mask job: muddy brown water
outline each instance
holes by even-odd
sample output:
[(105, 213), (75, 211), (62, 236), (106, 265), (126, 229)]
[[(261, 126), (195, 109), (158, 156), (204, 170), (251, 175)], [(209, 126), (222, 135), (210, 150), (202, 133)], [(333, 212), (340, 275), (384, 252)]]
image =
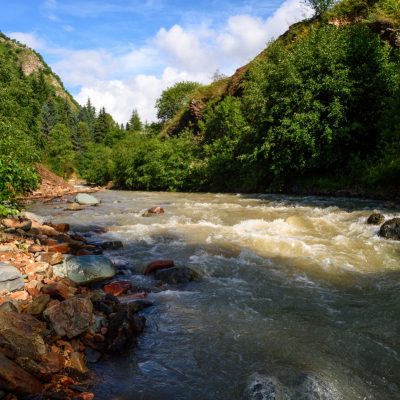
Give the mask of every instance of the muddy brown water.
[[(107, 253), (119, 264), (126, 264), (123, 273), (136, 284), (151, 284), (140, 274), (147, 262), (160, 258), (173, 258), (177, 265), (188, 266), (201, 273), (202, 280), (148, 296), (156, 305), (145, 311), (147, 326), (136, 347), (128, 348), (123, 356), (104, 359), (91, 367), (98, 377), (94, 389), (98, 399), (252, 399), (267, 400), (400, 399), (400, 242), (383, 240), (377, 236), (378, 227), (364, 223), (373, 210), (383, 212), (387, 218), (400, 215), (400, 211), (388, 210), (381, 203), (364, 200), (264, 195), (237, 195), (108, 191), (95, 194), (102, 201), (101, 205), (76, 212), (65, 212), (59, 204), (31, 205), (29, 210), (50, 217), (56, 221), (69, 222), (77, 231), (89, 231), (95, 224), (111, 229), (101, 238), (122, 240), (125, 248)], [(141, 215), (148, 207), (160, 205), (167, 211), (162, 215), (146, 218)]]

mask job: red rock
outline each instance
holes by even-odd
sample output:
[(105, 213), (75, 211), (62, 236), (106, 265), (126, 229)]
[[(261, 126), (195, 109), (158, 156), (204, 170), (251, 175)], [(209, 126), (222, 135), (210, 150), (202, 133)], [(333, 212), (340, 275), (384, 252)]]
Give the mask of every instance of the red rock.
[(11, 293), (10, 293), (8, 297), (12, 299), (20, 301), (24, 301), (28, 300), (29, 296), (29, 294), (27, 291), (23, 290), (24, 291), (18, 291)]
[(57, 224), (49, 223), (45, 225), (47, 225), (53, 228), (57, 231), (59, 232), (66, 233), (70, 230), (70, 225), (66, 223), (59, 223)]
[(129, 290), (132, 286), (131, 282), (129, 281), (118, 281), (105, 285), (103, 288), (104, 292), (107, 293), (113, 294), (114, 296), (118, 296), (124, 293)]
[(20, 395), (24, 395), (29, 394), (38, 393), (42, 392), (43, 388), (42, 384), (34, 377), (16, 364), (12, 361), (8, 359), (0, 352), (0, 376), (1, 388), (6, 390)]
[(63, 369), (65, 364), (65, 360), (63, 356), (58, 352), (53, 351), (43, 356), (41, 361), (46, 368), (52, 373), (54, 373), (58, 372), (62, 369)]
[(84, 392), (82, 393), (81, 393), (76, 396), (75, 395), (75, 399), (80, 400), (90, 400), (94, 399), (95, 395), (92, 393), (88, 392)]
[(57, 230), (50, 226), (44, 225), (42, 225), (37, 227), (42, 235), (51, 236), (55, 236), (59, 234), (59, 233)]
[(81, 249), (79, 250), (74, 254), (77, 256), (92, 255), (93, 255), (93, 253), (85, 249)]
[(41, 238), (40, 241), (41, 245), (48, 245), (46, 246), (57, 245), (58, 243), (58, 241), (57, 240), (45, 237), (46, 238)]
[(70, 298), (74, 296), (76, 292), (76, 289), (72, 287), (66, 285), (61, 282), (55, 282), (46, 285), (42, 287), (41, 292), (42, 290), (42, 293), (50, 295), (51, 298), (55, 299), (62, 300)]
[(38, 261), (42, 262), (46, 262), (51, 265), (55, 265), (60, 263), (63, 261), (64, 257), (61, 253), (55, 252), (48, 252), (44, 253), (40, 253), (40, 255), (35, 259)]
[(31, 253), (35, 253), (40, 252), (44, 250), (44, 247), (40, 245), (36, 244), (31, 245), (28, 249), (28, 251)]
[(63, 254), (67, 254), (71, 252), (71, 249), (68, 243), (59, 243), (57, 244), (48, 246), (48, 252), (57, 252)]
[(155, 260), (147, 265), (144, 271), (144, 275), (147, 275), (152, 273), (160, 269), (164, 269), (174, 267), (174, 261), (172, 260)]

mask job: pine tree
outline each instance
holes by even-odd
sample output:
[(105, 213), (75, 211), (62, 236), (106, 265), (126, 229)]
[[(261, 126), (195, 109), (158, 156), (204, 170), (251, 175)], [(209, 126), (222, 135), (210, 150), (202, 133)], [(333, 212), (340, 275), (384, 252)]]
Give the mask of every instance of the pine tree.
[(138, 131), (142, 131), (143, 127), (143, 125), (136, 109), (134, 109), (131, 116), (128, 124), (127, 125), (127, 130), (136, 132)]

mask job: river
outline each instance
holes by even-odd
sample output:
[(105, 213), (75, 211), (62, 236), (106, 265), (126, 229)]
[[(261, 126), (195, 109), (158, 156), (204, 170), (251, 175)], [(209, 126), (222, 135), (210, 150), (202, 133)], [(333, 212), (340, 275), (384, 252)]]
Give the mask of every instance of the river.
[[(377, 237), (378, 227), (365, 224), (366, 219), (373, 210), (381, 211), (388, 218), (399, 214), (377, 202), (349, 199), (263, 195), (240, 195), (105, 191), (95, 195), (103, 201), (100, 206), (67, 213), (59, 203), (31, 205), (30, 211), (50, 216), (56, 221), (69, 222), (75, 230), (86, 231), (97, 225), (110, 229), (102, 238), (122, 240), (124, 248), (107, 254), (117, 262), (126, 264), (125, 274), (135, 283), (145, 284), (147, 279), (140, 273), (148, 262), (161, 258), (173, 258), (176, 264), (193, 268), (203, 276), (199, 281), (149, 295), (155, 305), (144, 312), (147, 322), (146, 328), (137, 345), (118, 358), (107, 358), (92, 367), (98, 379), (94, 390), (97, 399), (211, 400), (246, 399), (267, 400), (400, 399), (400, 243)], [(166, 214), (144, 218), (141, 213), (155, 205), (165, 208)]]

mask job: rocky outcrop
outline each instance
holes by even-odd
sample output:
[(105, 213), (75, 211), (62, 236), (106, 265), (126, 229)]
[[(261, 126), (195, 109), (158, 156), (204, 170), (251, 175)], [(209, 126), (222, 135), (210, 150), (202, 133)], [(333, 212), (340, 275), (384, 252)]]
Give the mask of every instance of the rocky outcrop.
[(53, 268), (54, 274), (58, 276), (65, 277), (78, 284), (86, 284), (114, 277), (116, 273), (116, 269), (109, 259), (100, 255), (87, 255), (83, 256), (74, 256), (66, 257), (63, 264), (58, 265)]
[(400, 218), (394, 218), (385, 222), (380, 228), (379, 235), (387, 239), (398, 240), (400, 240)]

